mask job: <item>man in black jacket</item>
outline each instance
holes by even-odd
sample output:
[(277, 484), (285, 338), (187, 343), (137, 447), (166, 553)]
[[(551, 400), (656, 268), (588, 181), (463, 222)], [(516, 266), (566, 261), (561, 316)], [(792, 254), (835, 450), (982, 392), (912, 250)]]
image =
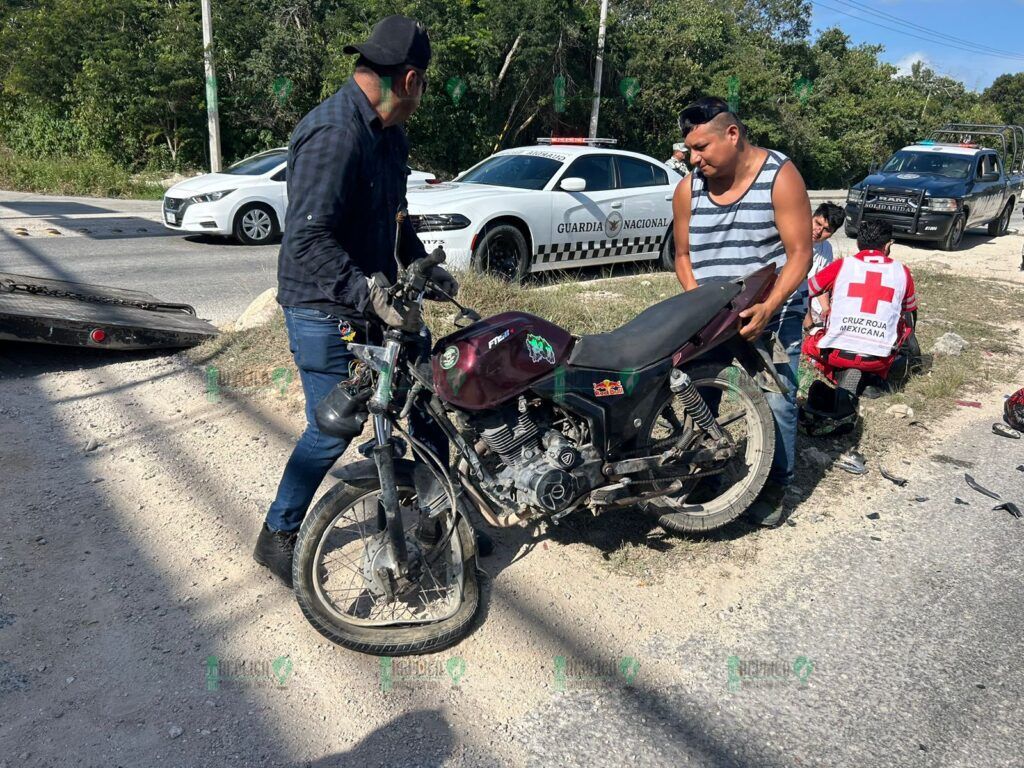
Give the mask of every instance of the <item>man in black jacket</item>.
[[(426, 72), (431, 54), (428, 36), (421, 24), (401, 15), (380, 20), (365, 43), (347, 46), (344, 52), (359, 55), (353, 77), (300, 121), (291, 138), (288, 160), (288, 211), (278, 267), (278, 302), (282, 305), (291, 349), (301, 377), (306, 403), (307, 426), (290, 457), (256, 545), (254, 558), (290, 587), (292, 554), (296, 534), (320, 483), (349, 442), (320, 433), (315, 420), (315, 406), (345, 377), (353, 358), (346, 345), (350, 342), (366, 343), (368, 332), (375, 337), (380, 325), (401, 326), (404, 318), (388, 303), (386, 291), (369, 277), (382, 272), (393, 284), (398, 270), (394, 257), (397, 212), (403, 208), (408, 171), (408, 143), (402, 125), (417, 108), (427, 86)], [(401, 224), (399, 259), (406, 265), (426, 254), (407, 217)], [(409, 427), (446, 459), (448, 443), (436, 425), (413, 418)], [(431, 278), (453, 296), (458, 285), (443, 269), (437, 267)]]

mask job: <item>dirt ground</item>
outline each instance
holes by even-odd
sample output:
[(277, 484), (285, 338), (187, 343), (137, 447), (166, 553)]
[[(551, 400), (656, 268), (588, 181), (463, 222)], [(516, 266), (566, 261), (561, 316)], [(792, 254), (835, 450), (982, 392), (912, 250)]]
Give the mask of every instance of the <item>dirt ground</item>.
[[(291, 595), (251, 561), (253, 541), (301, 424), (270, 389), (255, 398), (227, 389), (212, 393), (201, 371), (179, 356), (98, 357), (54, 349), (0, 346), (0, 440), (7, 525), (0, 537), (0, 704), (0, 766), (520, 765), (532, 762), (512, 734), (526, 715), (555, 696), (554, 659), (562, 655), (603, 663), (644, 655), (647, 673), (670, 686), (679, 675), (674, 664), (658, 662), (657, 648), (695, 640), (727, 646), (737, 641), (733, 618), (800, 571), (808, 555), (844, 531), (866, 529), (865, 500), (890, 488), (877, 472), (855, 479), (832, 470), (802, 475), (802, 499), (791, 526), (768, 532), (737, 523), (714, 538), (695, 542), (671, 538), (635, 514), (597, 522), (579, 516), (543, 535), (516, 530), (498, 534), (498, 551), (481, 563), (486, 571), (484, 609), (473, 633), (458, 646), (399, 670), (412, 676), (383, 691), (380, 661), (330, 645), (304, 621)], [(947, 264), (958, 273), (1022, 282), (1010, 257), (1019, 254), (1024, 238), (1016, 235), (950, 255), (898, 247), (897, 258)], [(907, 438), (870, 462), (910, 474), (918, 457), (977, 415), (963, 408), (926, 433), (907, 428)], [(978, 395), (986, 411), (999, 411), (1002, 388)], [(456, 681), (446, 663), (455, 656), (466, 663)], [(645, 551), (636, 568), (625, 567), (636, 547)], [(654, 571), (646, 565), (660, 551), (667, 563)], [(222, 677), (210, 680), (210, 656)], [(620, 764), (595, 755), (594, 764)]]

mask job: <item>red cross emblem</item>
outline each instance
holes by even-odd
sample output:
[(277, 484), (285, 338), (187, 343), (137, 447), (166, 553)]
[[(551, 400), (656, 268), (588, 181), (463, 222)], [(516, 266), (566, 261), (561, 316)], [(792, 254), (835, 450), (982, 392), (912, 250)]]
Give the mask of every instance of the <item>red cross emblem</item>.
[(882, 285), (882, 273), (868, 271), (864, 283), (850, 283), (848, 297), (861, 299), (861, 312), (868, 314), (876, 314), (879, 302), (891, 302), (895, 294), (895, 288)]

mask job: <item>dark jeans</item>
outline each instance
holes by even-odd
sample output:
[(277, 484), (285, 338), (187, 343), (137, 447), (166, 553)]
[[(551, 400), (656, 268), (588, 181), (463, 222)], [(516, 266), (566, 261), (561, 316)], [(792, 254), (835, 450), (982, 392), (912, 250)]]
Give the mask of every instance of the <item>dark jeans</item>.
[[(290, 348), (299, 371), (305, 397), (307, 426), (298, 441), (285, 467), (276, 496), (266, 516), (267, 527), (277, 531), (294, 531), (298, 529), (316, 492), (327, 473), (348, 447), (349, 441), (321, 433), (315, 421), (315, 409), (320, 400), (341, 381), (348, 378), (349, 364), (354, 359), (339, 331), (339, 318), (313, 308), (283, 307)], [(409, 420), (410, 433), (424, 442), (446, 462), (448, 457), (448, 444), (444, 433), (431, 421), (413, 410)], [(364, 335), (360, 330), (355, 342), (366, 343)], [(429, 337), (422, 351), (429, 350)]]
[[(795, 454), (798, 420), (798, 407), (796, 398), (799, 390), (798, 378), (802, 339), (802, 317), (792, 312), (784, 312), (769, 323), (764, 333), (776, 333), (787, 355), (787, 362), (775, 364), (777, 374), (788, 387), (786, 394), (764, 393), (775, 422), (775, 450), (768, 481), (785, 487), (792, 483), (795, 471)], [(722, 392), (705, 390), (701, 393), (713, 413), (717, 415)], [(728, 363), (722, 352), (711, 351), (710, 358)]]

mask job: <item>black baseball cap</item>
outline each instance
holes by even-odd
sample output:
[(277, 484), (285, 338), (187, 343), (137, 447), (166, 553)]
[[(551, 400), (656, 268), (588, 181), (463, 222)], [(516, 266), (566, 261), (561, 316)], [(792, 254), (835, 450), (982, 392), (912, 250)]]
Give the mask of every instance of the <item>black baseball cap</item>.
[(403, 15), (391, 15), (379, 21), (374, 27), (369, 37), (365, 42), (345, 46), (343, 51), (348, 54), (360, 54), (371, 62), (380, 66), (390, 66), (409, 65), (423, 70), (427, 69), (431, 56), (430, 42), (425, 27), (419, 22)]

